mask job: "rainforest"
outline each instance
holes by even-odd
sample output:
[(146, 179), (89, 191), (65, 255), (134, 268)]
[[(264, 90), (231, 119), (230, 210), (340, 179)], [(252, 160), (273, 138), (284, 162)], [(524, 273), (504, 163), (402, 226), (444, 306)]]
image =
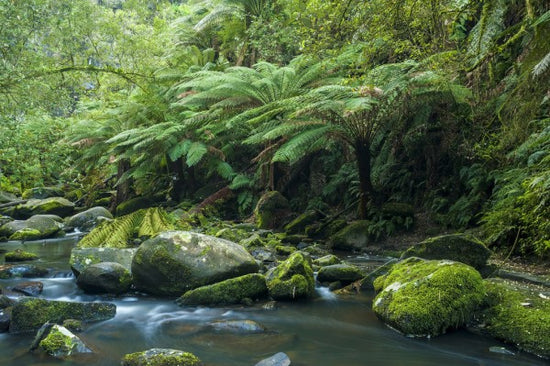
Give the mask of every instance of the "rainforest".
[(550, 2), (540, 0), (0, 0), (0, 313), (1, 365), (76, 364), (105, 365), (335, 365), (394, 364), (417, 360), (419, 364), (543, 365), (550, 353)]

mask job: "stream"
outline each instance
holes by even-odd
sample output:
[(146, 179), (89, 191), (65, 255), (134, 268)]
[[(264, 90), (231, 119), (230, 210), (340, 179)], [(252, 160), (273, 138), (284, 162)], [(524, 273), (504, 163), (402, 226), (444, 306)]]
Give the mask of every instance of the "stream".
[[(78, 238), (70, 237), (62, 239), (42, 240), (34, 242), (0, 242), (0, 262), (4, 261), (3, 252), (19, 248), (38, 254), (41, 259), (32, 263), (51, 269), (47, 278), (0, 280), (0, 286), (6, 288), (19, 282), (40, 281), (44, 284), (43, 298), (68, 301), (110, 301), (117, 305), (116, 317), (107, 321), (89, 324), (78, 336), (96, 353), (72, 358), (64, 361), (28, 351), (35, 334), (0, 334), (0, 365), (20, 366), (79, 365), (119, 365), (123, 355), (152, 348), (172, 348), (194, 353), (208, 366), (251, 365), (278, 352), (284, 352), (290, 357), (293, 366), (425, 365), (484, 365), (547, 365), (546, 361), (524, 353), (506, 354), (491, 352), (489, 347), (506, 347), (499, 342), (461, 330), (429, 340), (404, 337), (379, 321), (371, 310), (372, 294), (363, 294), (352, 297), (336, 297), (326, 289), (318, 288), (318, 298), (307, 302), (279, 303), (274, 309), (266, 310), (260, 304), (256, 307), (180, 307), (171, 299), (156, 298), (139, 294), (117, 297), (87, 295), (77, 288), (68, 263), (70, 252)], [(220, 333), (208, 327), (209, 323), (221, 320), (254, 320), (267, 328), (266, 332), (255, 334), (236, 334)]]

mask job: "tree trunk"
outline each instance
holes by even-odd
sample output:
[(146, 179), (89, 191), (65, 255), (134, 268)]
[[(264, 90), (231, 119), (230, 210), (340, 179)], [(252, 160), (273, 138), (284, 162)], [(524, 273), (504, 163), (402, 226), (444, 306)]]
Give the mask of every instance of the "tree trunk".
[(357, 167), (359, 175), (359, 199), (358, 214), (360, 219), (367, 219), (367, 210), (369, 199), (373, 197), (374, 192), (371, 180), (371, 159), (370, 144), (366, 142), (357, 141), (354, 147), (357, 160)]
[(185, 179), (184, 175), (183, 160), (182, 158), (177, 159), (176, 161), (172, 161), (168, 158), (170, 173), (172, 181), (172, 185), (170, 193), (171, 199), (178, 203), (184, 195)]
[(112, 204), (112, 209), (114, 210), (121, 203), (125, 201), (129, 198), (130, 194), (131, 185), (132, 181), (130, 177), (123, 182), (119, 182), (124, 173), (126, 173), (130, 168), (130, 159), (119, 159), (117, 167), (117, 176), (116, 193), (115, 198)]

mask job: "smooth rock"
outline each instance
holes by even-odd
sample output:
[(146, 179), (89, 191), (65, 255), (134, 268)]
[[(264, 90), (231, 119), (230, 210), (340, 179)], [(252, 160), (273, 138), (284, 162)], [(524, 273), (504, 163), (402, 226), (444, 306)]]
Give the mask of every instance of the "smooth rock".
[(287, 366), (291, 365), (291, 361), (289, 357), (284, 353), (283, 352), (279, 352), (274, 355), (259, 362), (254, 365), (257, 366)]
[(97, 293), (120, 294), (129, 291), (132, 283), (131, 274), (125, 267), (118, 263), (114, 262), (102, 262), (88, 266), (83, 270), (77, 278), (76, 284), (87, 293), (97, 294)]

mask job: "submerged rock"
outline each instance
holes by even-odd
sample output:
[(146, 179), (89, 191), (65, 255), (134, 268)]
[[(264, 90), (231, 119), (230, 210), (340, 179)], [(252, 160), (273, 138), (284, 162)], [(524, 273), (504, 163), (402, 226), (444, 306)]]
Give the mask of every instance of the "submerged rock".
[(237, 334), (250, 334), (263, 333), (267, 330), (263, 325), (251, 320), (227, 320), (223, 321), (218, 321), (210, 323), (208, 326), (219, 332), (223, 332)]
[(491, 252), (482, 242), (468, 235), (462, 234), (450, 234), (426, 239), (426, 240), (408, 249), (402, 254), (401, 259), (412, 257), (418, 257), (426, 259), (446, 259), (464, 263), (476, 268), (478, 271), (484, 269)]
[(65, 220), (68, 227), (75, 228), (81, 231), (89, 231), (99, 224), (102, 220), (109, 219), (113, 219), (113, 215), (104, 207), (99, 206), (97, 207), (93, 207), (85, 211), (76, 214)]
[(307, 257), (301, 252), (295, 252), (286, 260), (268, 272), (266, 276), (267, 284), (270, 296), (276, 300), (289, 300), (312, 297), (314, 293), (315, 286), (313, 272), (309, 257)]
[(52, 237), (59, 233), (63, 225), (57, 221), (55, 216), (49, 215), (35, 215), (26, 220), (15, 220), (5, 224), (0, 227), (0, 237), (3, 236), (7, 237), (11, 240), (34, 240)]
[(146, 292), (159, 295), (179, 296), (190, 290), (207, 285), (258, 271), (259, 267), (255, 260), (244, 248), (237, 244), (229, 241), (211, 236), (185, 231), (171, 231), (161, 233), (156, 237), (143, 242), (138, 249), (132, 261), (132, 273), (136, 287)]
[(394, 265), (387, 275), (377, 278), (374, 284), (376, 290), (380, 291), (373, 302), (373, 309), (377, 316), (392, 327), (407, 335), (432, 337), (445, 333), (449, 329), (464, 326), (472, 317), (475, 311), (481, 307), (485, 294), (485, 290), (481, 276), (475, 269), (462, 263), (444, 260), (440, 261), (435, 260), (429, 261), (413, 257)]
[(25, 282), (19, 283), (11, 288), (12, 291), (18, 292), (22, 294), (27, 296), (31, 296), (35, 297), (41, 294), (43, 290), (43, 283), (38, 281), (33, 281), (29, 282)]
[(259, 362), (254, 365), (257, 366), (287, 366), (291, 365), (291, 361), (289, 357), (285, 353), (281, 352), (279, 352), (274, 355)]
[(69, 330), (63, 326), (57, 324), (45, 323), (39, 330), (31, 347), (31, 350), (41, 350), (53, 357), (60, 358), (65, 358), (72, 355), (84, 353), (92, 353), (91, 349), (87, 347), (83, 341)]
[(84, 302), (75, 302), (57, 301), (34, 298), (23, 298), (16, 303), (12, 309), (12, 317), (9, 332), (13, 333), (31, 331), (37, 330), (48, 321), (57, 323), (61, 323), (66, 319), (75, 319), (90, 322), (106, 320), (114, 317), (116, 313), (116, 307), (113, 303), (99, 302), (90, 303)]
[(137, 248), (117, 249), (119, 248), (73, 248), (71, 251), (71, 255), (69, 261), (73, 273), (78, 277), (82, 271), (91, 265), (103, 262), (113, 262), (121, 264), (126, 269), (130, 271), (133, 257), (137, 251)]
[(89, 266), (82, 271), (78, 277), (76, 282), (79, 287), (88, 293), (97, 293), (120, 294), (129, 291), (132, 283), (132, 278), (130, 273), (125, 267), (118, 263), (114, 262), (101, 262)]
[(196, 356), (191, 353), (178, 350), (170, 349), (155, 348), (150, 350), (125, 355), (122, 359), (121, 364), (123, 366), (199, 366), (203, 364)]
[(230, 304), (237, 304), (247, 300), (249, 301), (259, 299), (265, 297), (268, 293), (265, 277), (260, 274), (248, 274), (246, 275), (230, 279), (217, 283), (197, 288), (187, 292), (177, 300), (178, 304), (183, 305), (207, 305)]

